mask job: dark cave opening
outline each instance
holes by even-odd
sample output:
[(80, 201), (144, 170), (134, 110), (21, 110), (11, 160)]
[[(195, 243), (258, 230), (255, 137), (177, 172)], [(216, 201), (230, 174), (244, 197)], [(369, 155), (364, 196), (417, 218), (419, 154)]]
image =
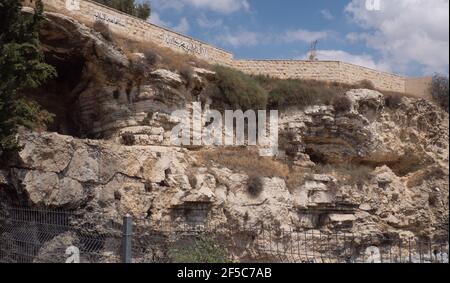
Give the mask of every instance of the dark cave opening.
[(35, 100), (46, 110), (54, 115), (53, 122), (47, 125), (47, 130), (51, 132), (56, 132), (60, 134), (78, 137), (82, 136), (79, 120), (79, 110), (78, 97), (80, 92), (79, 88), (85, 64), (85, 59), (81, 56), (58, 57), (58, 55), (49, 54), (45, 54), (45, 61), (56, 69), (57, 73), (56, 77), (49, 80), (42, 86), (33, 90), (27, 91), (27, 95)]
[(306, 148), (305, 151), (305, 153), (309, 156), (311, 161), (316, 164), (324, 165), (327, 164), (327, 160), (324, 154), (316, 151), (312, 149), (308, 148)]

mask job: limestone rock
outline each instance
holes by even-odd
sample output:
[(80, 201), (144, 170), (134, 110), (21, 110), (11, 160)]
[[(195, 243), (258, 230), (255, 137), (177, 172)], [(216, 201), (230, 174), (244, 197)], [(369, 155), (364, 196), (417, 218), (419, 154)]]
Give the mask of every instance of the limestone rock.
[(178, 87), (182, 85), (183, 85), (183, 80), (180, 75), (179, 75), (168, 70), (163, 69), (159, 69), (152, 72), (151, 71), (151, 76), (157, 80), (161, 82), (174, 87)]
[(210, 81), (214, 80), (216, 76), (216, 73), (213, 71), (208, 70), (203, 68), (194, 67), (193, 70), (197, 75)]
[(84, 193), (82, 185), (78, 181), (68, 178), (64, 178), (60, 179), (57, 174), (52, 172), (30, 171), (14, 169), (12, 174), (17, 186), (20, 186), (29, 195), (30, 201), (36, 205), (43, 205), (52, 207), (71, 208), (77, 207), (83, 203), (87, 199), (87, 195)]
[(331, 222), (343, 223), (348, 222), (352, 222), (356, 220), (356, 218), (354, 215), (346, 214), (331, 214), (328, 216)]
[(384, 99), (383, 94), (377, 91), (366, 89), (354, 89), (347, 92), (346, 95), (353, 103), (357, 104), (362, 102), (365, 103), (372, 103), (375, 105), (383, 105), (384, 103)]

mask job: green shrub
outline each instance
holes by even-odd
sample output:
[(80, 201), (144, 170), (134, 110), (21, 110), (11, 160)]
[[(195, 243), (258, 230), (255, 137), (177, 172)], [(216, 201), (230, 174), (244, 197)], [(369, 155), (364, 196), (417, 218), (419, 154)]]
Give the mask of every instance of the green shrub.
[(146, 20), (150, 17), (151, 13), (151, 7), (149, 1), (139, 1), (140, 3), (134, 3), (138, 1), (132, 0), (94, 0), (94, 1), (125, 13), (132, 15), (141, 19)]
[(373, 82), (369, 80), (365, 79), (365, 80), (360, 81), (357, 85), (359, 88), (372, 90), (376, 90), (376, 88)]
[(215, 66), (214, 70), (216, 73), (216, 80), (213, 84), (209, 86), (207, 94), (214, 102), (213, 106), (217, 109), (225, 110), (225, 108), (231, 107), (232, 108), (227, 110), (236, 110), (240, 109), (244, 111), (252, 109), (255, 110), (261, 110), (266, 109), (268, 97), (267, 93), (258, 83), (254, 78), (239, 71), (230, 68), (219, 66)]
[(258, 175), (256, 173), (250, 175), (247, 184), (247, 191), (251, 197), (257, 197), (262, 193), (263, 189), (263, 184), (262, 177)]
[(21, 1), (2, 1), (0, 5), (0, 99), (0, 161), (7, 161), (21, 149), (16, 136), (19, 125), (35, 129), (45, 127), (45, 123), (52, 121), (52, 115), (40, 107), (38, 103), (26, 97), (26, 93), (31, 89), (42, 86), (48, 80), (57, 76), (56, 69), (44, 62), (44, 57), (39, 40), (38, 31), (44, 20), (43, 14), (44, 6), (41, 0), (35, 2), (36, 8), (32, 17), (21, 12), (22, 6)]
[(333, 106), (336, 112), (338, 113), (342, 113), (349, 112), (351, 109), (352, 105), (352, 101), (346, 96), (338, 96), (340, 97), (335, 97), (333, 101)]
[(157, 64), (158, 63), (160, 58), (158, 54), (153, 50), (152, 49), (148, 49), (143, 52), (143, 53), (146, 60), (148, 64), (152, 66)]
[(216, 242), (210, 238), (206, 237), (201, 237), (196, 239), (193, 244), (188, 246), (184, 246), (180, 248), (172, 248), (169, 252), (171, 258), (174, 263), (225, 263), (229, 262), (229, 260), (226, 252), (223, 248), (216, 244)]
[(433, 78), (432, 83), (431, 90), (433, 97), (438, 103), (445, 111), (449, 112), (449, 80), (448, 76), (445, 76), (436, 74)]
[(181, 69), (179, 71), (180, 75), (185, 79), (189, 86), (190, 86), (194, 85), (195, 75), (195, 73), (192, 67), (192, 66), (185, 64), (187, 65), (183, 65)]
[(394, 109), (398, 109), (400, 106), (402, 102), (402, 95), (394, 94), (386, 94), (385, 97), (385, 105), (389, 108)]
[(269, 106), (273, 109), (281, 109), (294, 106), (301, 108), (304, 108), (308, 106), (323, 104), (330, 104), (334, 96), (342, 92), (340, 88), (342, 86), (335, 87), (324, 82), (305, 80), (281, 80), (258, 77), (265, 89), (269, 91)]
[(133, 146), (136, 142), (136, 140), (134, 134), (129, 132), (126, 132), (122, 134), (122, 140), (123, 144), (129, 146)]

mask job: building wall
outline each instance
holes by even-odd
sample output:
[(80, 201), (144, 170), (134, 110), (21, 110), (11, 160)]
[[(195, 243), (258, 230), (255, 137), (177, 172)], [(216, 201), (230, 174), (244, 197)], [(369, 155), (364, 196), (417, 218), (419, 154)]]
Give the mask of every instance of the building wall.
[(432, 98), (430, 90), (433, 78), (431, 77), (421, 77), (419, 78), (406, 78), (405, 81), (406, 81), (405, 86), (405, 92), (412, 95), (417, 97), (428, 98)]
[[(213, 64), (218, 64), (233, 67), (249, 74), (262, 74), (284, 79), (290, 78), (299, 79), (310, 79), (353, 84), (364, 80), (368, 80), (381, 90), (401, 92), (409, 92), (418, 97), (428, 97), (428, 90), (429, 78), (407, 78), (347, 63), (334, 61), (314, 61), (278, 60), (233, 60), (233, 54), (192, 38), (152, 24), (137, 18), (88, 0), (43, 0), (46, 10), (60, 13), (70, 16), (91, 27), (97, 21), (101, 21), (107, 24), (112, 32), (122, 37), (141, 42), (151, 42), (161, 46), (168, 47), (176, 51), (183, 52), (196, 56)], [(34, 0), (23, 0), (25, 4), (32, 5)]]
[[(57, 12), (72, 17), (86, 25), (91, 26), (97, 21), (101, 21), (108, 25), (111, 31), (119, 36), (140, 42), (151, 42), (161, 46), (168, 47), (176, 51), (184, 52), (198, 57), (213, 63), (230, 65), (229, 64), (233, 57), (231, 53), (225, 51), (202, 42), (167, 29), (159, 27), (135, 17), (129, 15), (97, 3), (86, 0), (43, 0), (46, 11)], [(32, 5), (34, 0), (23, 0), (25, 4)]]
[[(311, 61), (279, 60), (237, 60), (232, 64), (235, 68), (250, 74), (260, 74), (272, 76), (284, 79), (292, 78), (297, 79), (307, 79), (320, 80), (352, 84), (356, 84), (364, 80), (368, 80), (372, 82), (376, 88), (383, 90), (399, 92), (405, 92), (405, 78), (400, 76), (394, 75), (347, 63), (335, 61)], [(416, 83), (420, 86), (420, 80)]]

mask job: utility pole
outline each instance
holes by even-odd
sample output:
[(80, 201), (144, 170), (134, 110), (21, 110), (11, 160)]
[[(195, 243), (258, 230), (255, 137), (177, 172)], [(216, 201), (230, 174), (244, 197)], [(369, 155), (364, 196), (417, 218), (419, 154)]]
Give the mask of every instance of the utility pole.
[(310, 48), (308, 59), (310, 61), (318, 61), (317, 54), (317, 48), (318, 40), (316, 40), (311, 43)]

